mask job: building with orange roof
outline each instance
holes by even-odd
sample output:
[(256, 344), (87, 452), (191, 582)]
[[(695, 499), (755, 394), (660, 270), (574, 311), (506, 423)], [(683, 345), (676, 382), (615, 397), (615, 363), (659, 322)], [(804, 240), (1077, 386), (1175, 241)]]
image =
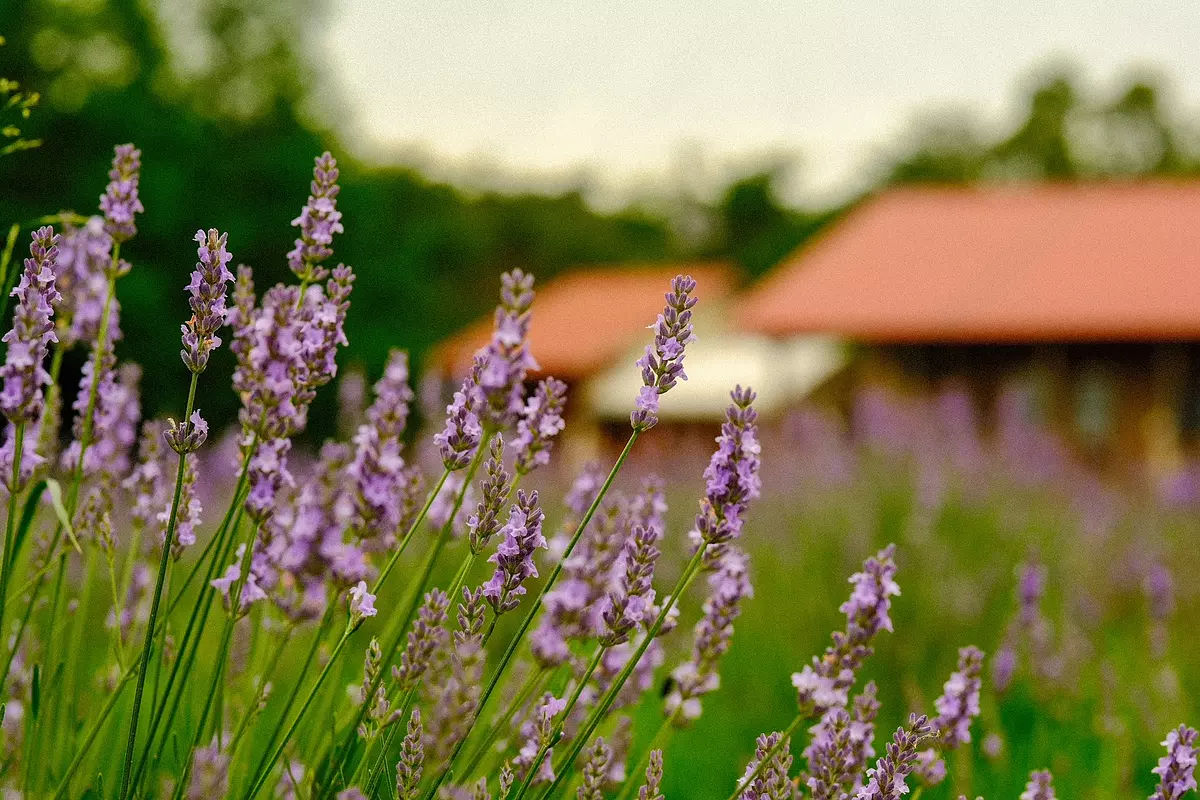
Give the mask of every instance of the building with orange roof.
[(855, 344), (856, 353), (846, 386), (886, 382), (923, 390), (952, 380), (971, 386), (985, 411), (1001, 385), (1016, 383), (1027, 388), (1044, 418), (1096, 453), (1156, 453), (1165, 443), (1191, 440), (1200, 429), (1200, 186), (1179, 181), (892, 189), (868, 200), (783, 262), (738, 302), (737, 320), (745, 330), (779, 339), (825, 333)]

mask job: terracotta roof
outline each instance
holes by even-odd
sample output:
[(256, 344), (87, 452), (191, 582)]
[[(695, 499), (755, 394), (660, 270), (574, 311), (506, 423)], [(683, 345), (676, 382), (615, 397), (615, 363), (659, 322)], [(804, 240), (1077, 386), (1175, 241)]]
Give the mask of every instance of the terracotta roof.
[(820, 238), (788, 258), (746, 296), (739, 308), (740, 321), (748, 328), (773, 335), (821, 331), (871, 342), (1001, 342), (1082, 340), (1113, 341), (1200, 339), (1200, 183), (1115, 182), (1111, 183), (905, 189), (889, 191), (863, 204)]
[[(537, 286), (530, 332), (530, 347), (541, 368), (540, 372), (570, 381), (581, 380), (606, 367), (641, 339), (649, 341), (647, 328), (661, 311), (671, 278), (680, 273), (690, 274), (698, 281), (697, 295), (702, 303), (724, 297), (734, 289), (737, 274), (731, 265), (718, 262), (671, 264), (627, 264), (581, 268), (565, 273), (541, 286)], [(487, 342), (493, 326), (490, 315), (434, 347), (428, 363), (453, 374), (462, 374), (469, 367), (474, 352)]]

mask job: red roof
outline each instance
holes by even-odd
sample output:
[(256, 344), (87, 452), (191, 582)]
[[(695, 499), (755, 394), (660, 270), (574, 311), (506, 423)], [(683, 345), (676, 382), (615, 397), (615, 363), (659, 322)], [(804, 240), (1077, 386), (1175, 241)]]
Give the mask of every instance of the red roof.
[(750, 329), (774, 335), (820, 332), (877, 342), (1025, 342), (1078, 340), (1117, 341), (1200, 339), (1200, 183), (1116, 182), (1089, 184), (1010, 185), (975, 188), (919, 188), (888, 191), (859, 207), (815, 242), (796, 252), (747, 294), (740, 308), (741, 322)]
[[(529, 338), (531, 350), (540, 367), (540, 373), (571, 381), (583, 379), (608, 365), (640, 340), (651, 341), (647, 329), (661, 312), (671, 279), (680, 273), (689, 274), (697, 281), (696, 295), (702, 304), (728, 295), (734, 289), (736, 274), (730, 264), (718, 263), (657, 264), (626, 264), (615, 266), (581, 268), (559, 276), (543, 286), (535, 285), (536, 295)], [(430, 356), (431, 363), (453, 374), (466, 372), (475, 351), (489, 340), (493, 322), (490, 315), (436, 346)]]

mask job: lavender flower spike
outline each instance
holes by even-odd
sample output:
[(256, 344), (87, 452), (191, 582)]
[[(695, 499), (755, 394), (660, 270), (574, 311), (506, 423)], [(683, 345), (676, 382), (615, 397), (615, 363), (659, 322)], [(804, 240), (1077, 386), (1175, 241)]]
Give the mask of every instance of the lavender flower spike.
[(533, 276), (517, 269), (502, 275), (501, 301), (496, 309), (494, 329), (490, 342), (477, 356), (485, 359), (486, 365), (481, 374), (479, 383), (486, 401), (488, 422), (494, 429), (503, 429), (512, 423), (524, 408), (523, 395), (525, 378), (528, 371), (538, 367), (529, 350), (527, 342), (531, 318)]
[(397, 765), (396, 796), (400, 800), (414, 800), (419, 795), (418, 788), (421, 778), (424, 759), (423, 728), (419, 709), (414, 708), (411, 713), (401, 751), (400, 760)]
[(855, 796), (855, 800), (901, 800), (908, 791), (905, 779), (911, 772), (916, 762), (918, 747), (936, 733), (925, 716), (912, 715), (907, 727), (899, 728), (888, 745), (886, 755), (877, 762), (876, 767), (868, 771), (868, 782)]
[(1035, 771), (1030, 774), (1030, 779), (1026, 786), (1025, 791), (1019, 796), (1019, 800), (1057, 800), (1052, 784), (1052, 775), (1049, 770), (1042, 771)]
[(509, 494), (511, 486), (508, 474), (504, 467), (503, 460), (504, 441), (502, 434), (497, 434), (492, 440), (490, 447), (490, 456), (486, 466), (486, 475), (481, 485), (483, 497), (477, 505), (475, 512), (467, 520), (469, 546), (473, 554), (479, 554), (490, 540), (502, 528), (499, 518), (503, 505)]
[(517, 436), (514, 443), (516, 452), (516, 471), (521, 474), (527, 474), (537, 467), (548, 464), (554, 437), (565, 428), (563, 415), (566, 399), (566, 384), (554, 378), (547, 378), (539, 383), (533, 395), (526, 403), (517, 428)]
[(0, 410), (12, 423), (33, 422), (40, 418), (44, 403), (43, 388), (52, 382), (43, 365), (49, 343), (57, 341), (52, 318), (54, 307), (62, 297), (55, 288), (54, 267), (58, 252), (57, 245), (58, 237), (48, 225), (33, 232), (30, 250), (31, 257), (24, 260), (24, 270), (19, 283), (11, 294), (19, 299), (14, 313), (12, 328), (2, 337), (7, 346), (6, 362), (0, 372), (3, 379), (3, 388), (0, 392)]
[(482, 398), (479, 383), (485, 360), (477, 356), (473, 366), (459, 391), (455, 392), (452, 403), (447, 408), (447, 417), (444, 429), (432, 438), (438, 448), (446, 470), (455, 471), (466, 467), (473, 457), (482, 437), (482, 429), (478, 413), (482, 404)]
[(638, 800), (664, 800), (660, 790), (664, 772), (663, 765), (663, 755), (660, 749), (651, 751), (645, 775), (646, 783), (638, 790)]
[(654, 343), (647, 346), (644, 356), (637, 361), (644, 383), (631, 416), (631, 424), (635, 431), (645, 431), (658, 423), (659, 396), (670, 390), (679, 379), (687, 380), (683, 367), (685, 346), (695, 340), (691, 318), (697, 299), (690, 296), (696, 287), (696, 281), (689, 276), (678, 275), (672, 280), (671, 291), (665, 295), (666, 305), (653, 327), (655, 332)]
[(1170, 731), (1163, 743), (1168, 753), (1160, 759), (1157, 766), (1151, 771), (1160, 777), (1160, 782), (1150, 800), (1178, 800), (1190, 790), (1198, 789), (1195, 774), (1197, 763), (1197, 731), (1185, 725), (1180, 725), (1177, 729)]
[(639, 624), (645, 622), (651, 615), (654, 597), (652, 584), (655, 567), (661, 552), (656, 545), (661, 537), (661, 530), (655, 525), (648, 526), (636, 525), (625, 545), (624, 569), (617, 584), (608, 593), (603, 613), (604, 631), (600, 639), (602, 646), (611, 647), (628, 641), (630, 632)]
[(311, 282), (324, 280), (329, 271), (319, 264), (333, 255), (331, 246), (334, 234), (345, 232), (341, 220), (342, 214), (336, 208), (336, 199), (340, 190), (337, 182), (339, 175), (336, 160), (328, 151), (315, 159), (310, 196), (300, 215), (290, 223), (300, 228), (300, 238), (296, 239), (294, 249), (287, 254), (289, 267), (302, 281)]
[(136, 235), (135, 214), (145, 211), (138, 195), (141, 152), (131, 144), (116, 146), (112, 169), (109, 173), (110, 181), (100, 200), (100, 208), (105, 218), (105, 229), (116, 243), (128, 241)]
[(392, 675), (401, 694), (415, 687), (428, 668), (435, 651), (446, 639), (445, 623), (450, 599), (439, 589), (435, 589), (425, 595), (424, 601), (418, 613), (418, 618), (407, 635), (407, 643), (402, 655), (399, 667), (392, 667)]
[(945, 684), (943, 694), (934, 702), (939, 715), (934, 720), (934, 726), (938, 729), (942, 746), (952, 749), (971, 741), (969, 727), (972, 720), (980, 714), (979, 700), (984, 653), (976, 647), (969, 646), (960, 649), (957, 669)]
[(194, 238), (199, 245), (198, 252), (199, 261), (187, 287), (192, 317), (181, 327), (183, 348), (181, 357), (190, 370), (197, 374), (205, 369), (212, 351), (221, 345), (221, 340), (216, 334), (225, 323), (226, 309), (226, 286), (235, 279), (227, 266), (232, 257), (226, 247), (227, 235), (210, 228), (207, 233), (198, 230)]
[(519, 489), (517, 503), (512, 506), (507, 523), (501, 531), (505, 538), (488, 561), (497, 565), (493, 576), (484, 586), (484, 596), (492, 606), (497, 615), (515, 609), (526, 590), (522, 584), (527, 578), (539, 576), (533, 558), (537, 549), (546, 547), (546, 541), (542, 531), (543, 513), (538, 504), (538, 495), (535, 490), (529, 495)]
[[(748, 765), (741, 782), (743, 784), (738, 800), (786, 800), (793, 797), (795, 788), (788, 776), (793, 760), (789, 749), (790, 743), (783, 741), (782, 732), (759, 735), (756, 744), (755, 756)], [(758, 776), (747, 783), (746, 778), (757, 772)], [(760, 768), (765, 760), (765, 766)]]
[(757, 438), (757, 414), (752, 405), (757, 395), (750, 389), (737, 386), (730, 395), (733, 402), (726, 412), (726, 420), (717, 439), (717, 448), (705, 470), (706, 490), (694, 527), (689, 536), (695, 549), (709, 544), (705, 552), (705, 567), (712, 570), (718, 566), (725, 550), (724, 545), (738, 537), (743, 526), (743, 515), (750, 501), (758, 497), (762, 488), (759, 473), (761, 448)]
[(606, 743), (603, 737), (597, 737), (589, 751), (583, 770), (582, 784), (577, 792), (577, 800), (604, 800), (604, 786), (608, 773), (608, 768), (613, 754), (611, 749)]

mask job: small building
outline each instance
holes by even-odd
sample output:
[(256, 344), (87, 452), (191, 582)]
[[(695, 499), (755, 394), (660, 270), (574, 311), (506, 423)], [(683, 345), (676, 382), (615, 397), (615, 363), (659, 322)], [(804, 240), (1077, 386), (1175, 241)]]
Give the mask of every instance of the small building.
[(781, 340), (823, 334), (848, 342), (854, 353), (831, 398), (847, 401), (863, 387), (882, 384), (899, 391), (929, 392), (954, 383), (969, 388), (985, 420), (1002, 389), (1014, 384), (1027, 390), (1033, 413), (1097, 459), (1125, 458), (1176, 459), (1200, 431), (1200, 184), (1178, 181), (892, 189), (868, 200), (786, 260), (742, 297), (736, 317), (743, 330)]
[[(629, 434), (629, 416), (642, 381), (635, 363), (652, 339), (650, 328), (661, 312), (672, 277), (683, 272), (697, 281), (694, 323), (697, 341), (689, 347), (685, 366), (689, 378), (662, 398), (659, 430), (639, 448), (638, 459), (657, 463), (661, 455), (692, 451), (706, 458), (735, 384), (752, 385), (759, 393), (759, 410), (766, 414), (793, 404), (843, 366), (841, 348), (825, 337), (790, 338), (783, 342), (761, 334), (740, 332), (732, 322), (739, 272), (727, 262), (636, 264), (580, 267), (537, 286), (530, 332), (530, 349), (540, 365), (531, 378), (551, 375), (568, 383), (568, 434), (563, 442), (570, 461), (577, 462), (620, 447)], [(492, 326), (491, 317), (480, 320), (434, 348), (426, 362), (426, 376), (432, 374), (449, 388), (465, 375), (475, 351), (487, 342)]]

